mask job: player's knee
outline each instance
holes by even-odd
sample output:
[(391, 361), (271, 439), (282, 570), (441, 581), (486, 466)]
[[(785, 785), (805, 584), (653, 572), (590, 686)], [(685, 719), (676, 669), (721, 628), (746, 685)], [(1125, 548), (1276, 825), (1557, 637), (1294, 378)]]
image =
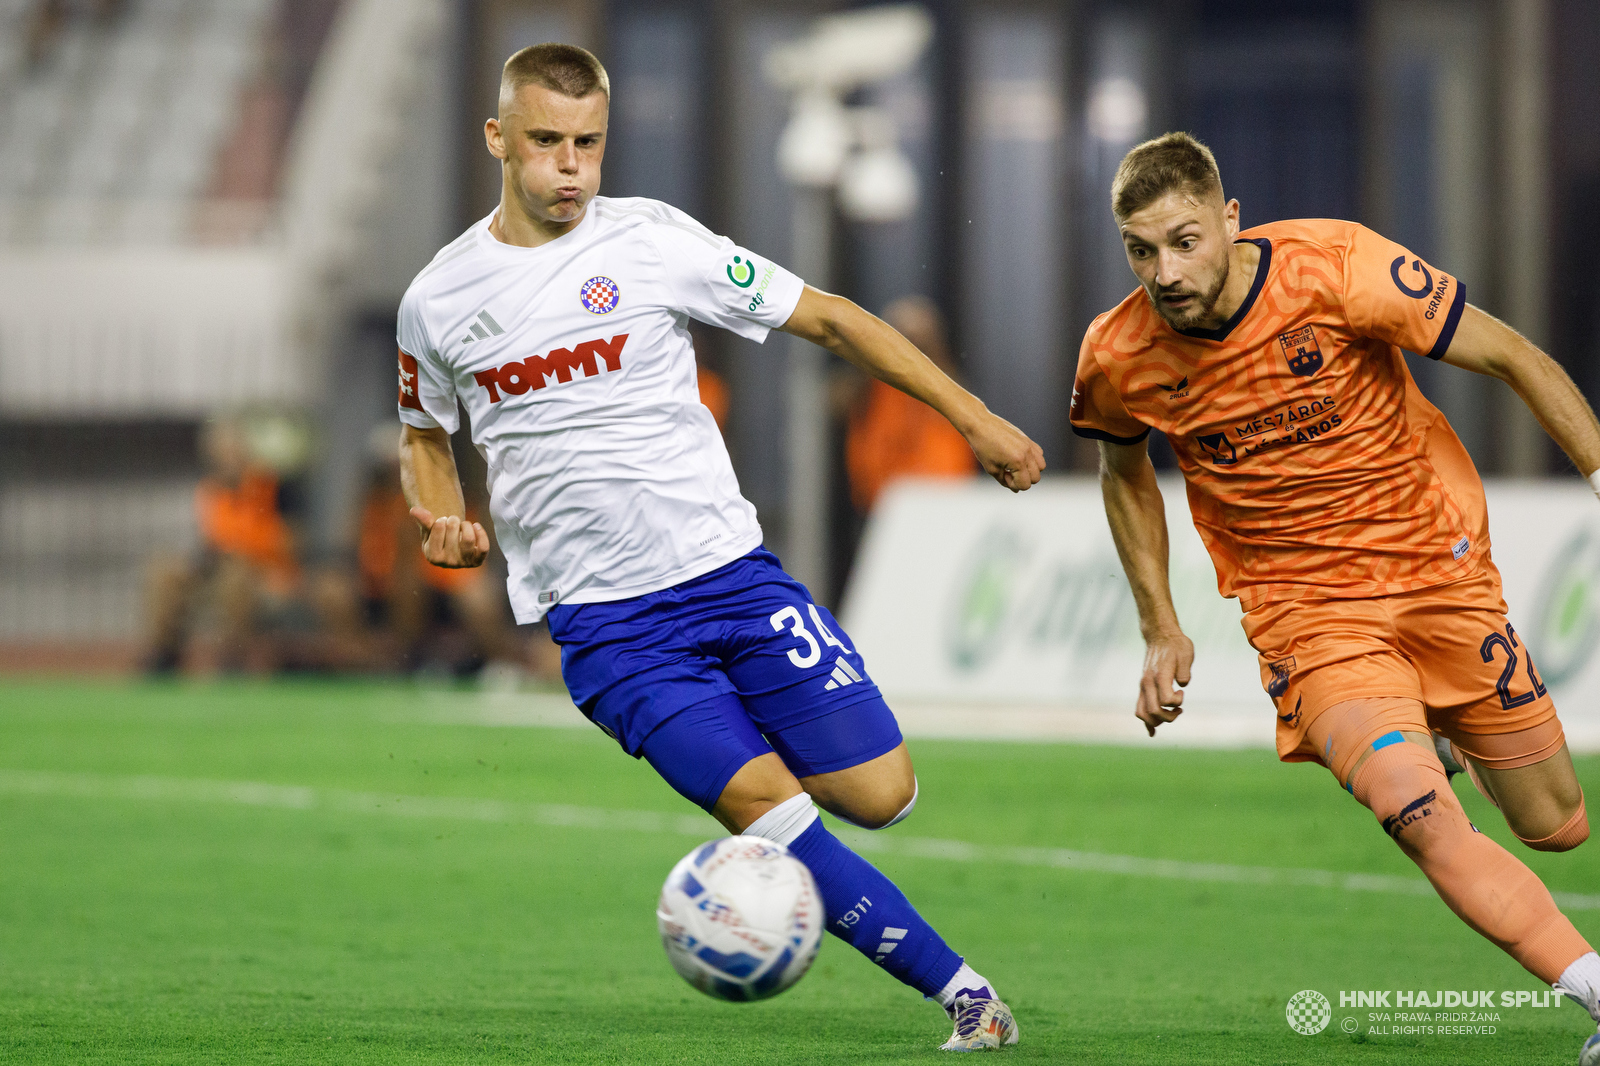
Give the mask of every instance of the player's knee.
[(897, 782), (895, 787), (882, 797), (872, 824), (867, 828), (876, 829), (885, 829), (905, 820), (914, 810), (917, 800), (918, 791), (916, 779), (913, 775), (908, 791), (904, 782)]
[(1569, 851), (1584, 843), (1589, 838), (1589, 828), (1583, 796), (1580, 791), (1576, 806), (1564, 805), (1552, 805), (1554, 810), (1540, 819), (1513, 818), (1507, 811), (1508, 824), (1521, 841), (1536, 850), (1555, 852)]
[(917, 782), (913, 775), (907, 783), (897, 780), (882, 783), (868, 794), (851, 797), (847, 803), (839, 804), (839, 809), (831, 811), (837, 816), (861, 828), (872, 830), (885, 829), (902, 821), (912, 813), (917, 799)]
[(775, 754), (767, 753), (745, 763), (723, 787), (711, 809), (712, 815), (733, 832), (741, 832), (776, 807), (802, 792), (800, 785)]
[(1422, 853), (1443, 836), (1468, 827), (1436, 757), (1416, 743), (1396, 743), (1376, 752), (1358, 770), (1349, 787), (1357, 799), (1370, 809), (1385, 832), (1404, 850), (1410, 853)]

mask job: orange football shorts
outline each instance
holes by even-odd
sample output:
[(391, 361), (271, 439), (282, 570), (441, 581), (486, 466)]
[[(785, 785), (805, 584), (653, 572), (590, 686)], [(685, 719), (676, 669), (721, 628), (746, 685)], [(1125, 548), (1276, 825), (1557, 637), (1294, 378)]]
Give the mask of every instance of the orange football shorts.
[(1443, 585), (1368, 599), (1319, 598), (1269, 602), (1243, 615), (1244, 630), (1259, 655), (1263, 684), (1277, 710), (1276, 745), (1282, 761), (1324, 761), (1305, 740), (1309, 723), (1330, 706), (1350, 700), (1377, 697), (1401, 697), (1416, 701), (1417, 722), (1393, 724), (1394, 729), (1441, 733), (1482, 764), (1499, 770), (1529, 765), (1554, 755), (1565, 741), (1556, 710), (1527, 649), (1507, 618), (1498, 571), (1488, 561), (1476, 575)]

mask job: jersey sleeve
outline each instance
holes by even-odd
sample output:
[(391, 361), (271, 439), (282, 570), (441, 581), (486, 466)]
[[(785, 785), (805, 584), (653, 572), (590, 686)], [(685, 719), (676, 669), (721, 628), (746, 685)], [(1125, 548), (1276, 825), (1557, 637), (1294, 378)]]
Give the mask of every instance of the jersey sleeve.
[(754, 341), (763, 342), (771, 329), (785, 324), (797, 305), (805, 283), (780, 265), (732, 242), (729, 238), (715, 235), (686, 214), (662, 204), (665, 214), (651, 228), (651, 236), (663, 258), (668, 284), (680, 311), (702, 322), (727, 329)]
[(1346, 252), (1344, 270), (1346, 316), (1354, 331), (1439, 360), (1449, 348), (1466, 303), (1464, 282), (1425, 262), (1400, 245), (1364, 227), (1357, 226)]
[(402, 423), (421, 429), (442, 428), (453, 435), (459, 426), (456, 390), (448, 369), (440, 364), (437, 353), (430, 345), (424, 323), (413, 296), (409, 293), (401, 305), (398, 318), (398, 413)]
[(1081, 347), (1079, 362), (1072, 393), (1069, 419), (1073, 432), (1080, 436), (1122, 445), (1137, 444), (1148, 436), (1150, 428), (1139, 421), (1127, 410), (1094, 354), (1092, 341), (1087, 335)]

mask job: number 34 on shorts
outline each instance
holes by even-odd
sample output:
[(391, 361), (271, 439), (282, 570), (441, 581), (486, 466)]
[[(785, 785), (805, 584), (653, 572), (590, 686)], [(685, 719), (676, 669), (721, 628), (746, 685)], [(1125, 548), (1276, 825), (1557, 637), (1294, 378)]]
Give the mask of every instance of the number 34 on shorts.
[(787, 658), (797, 669), (809, 669), (818, 665), (824, 655), (824, 645), (838, 649), (842, 654), (835, 659), (830, 678), (824, 687), (826, 691), (864, 682), (864, 677), (845, 657), (853, 654), (852, 650), (835, 636), (823, 619), (816, 604), (806, 604), (815, 635), (807, 626), (798, 607), (787, 606), (772, 614), (769, 621), (773, 630), (786, 633), (802, 642), (788, 649)]

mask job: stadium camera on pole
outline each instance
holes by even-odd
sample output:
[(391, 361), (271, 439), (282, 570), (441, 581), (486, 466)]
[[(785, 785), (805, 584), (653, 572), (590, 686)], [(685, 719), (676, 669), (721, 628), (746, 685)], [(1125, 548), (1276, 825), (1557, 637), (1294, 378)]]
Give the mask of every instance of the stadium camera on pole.
[[(769, 83), (794, 94), (789, 122), (778, 140), (777, 162), (780, 173), (794, 188), (791, 262), (795, 270), (818, 288), (830, 288), (831, 193), (837, 188), (841, 210), (858, 222), (891, 222), (909, 218), (918, 203), (915, 172), (899, 148), (892, 118), (879, 107), (845, 107), (843, 96), (859, 88), (906, 73), (920, 58), (932, 37), (932, 20), (920, 5), (900, 5), (818, 18), (808, 36), (770, 50), (763, 65)], [(824, 355), (818, 348), (797, 338), (791, 342), (788, 382), (788, 465), (786, 562), (794, 575), (813, 589), (827, 588), (827, 511), (829, 498)]]

